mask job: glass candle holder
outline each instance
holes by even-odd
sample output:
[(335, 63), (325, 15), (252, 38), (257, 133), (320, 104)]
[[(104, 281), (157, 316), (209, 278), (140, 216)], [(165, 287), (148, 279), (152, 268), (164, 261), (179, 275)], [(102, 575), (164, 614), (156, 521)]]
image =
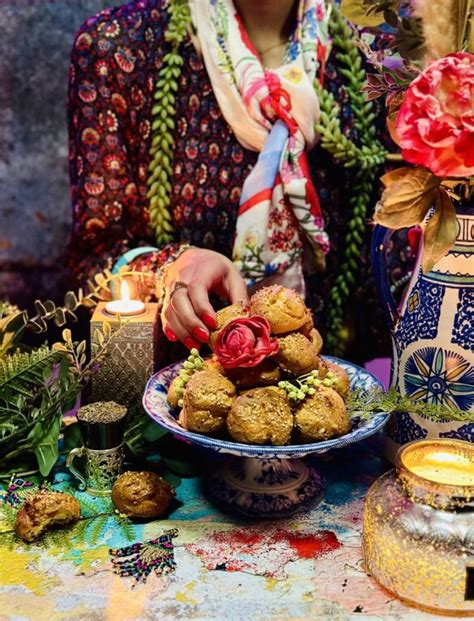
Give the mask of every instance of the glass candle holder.
[(464, 441), (445, 439), (414, 441), (402, 447), (397, 454), (396, 469), (385, 474), (372, 485), (366, 498), (363, 527), (363, 544), (366, 569), (380, 585), (407, 603), (434, 612), (463, 616), (474, 615), (474, 445)]

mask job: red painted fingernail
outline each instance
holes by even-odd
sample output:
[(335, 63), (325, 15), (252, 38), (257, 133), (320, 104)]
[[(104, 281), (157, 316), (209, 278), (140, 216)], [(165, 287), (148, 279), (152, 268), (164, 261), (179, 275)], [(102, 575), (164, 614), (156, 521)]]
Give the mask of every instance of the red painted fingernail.
[(209, 329), (214, 330), (215, 330), (217, 326), (215, 317), (206, 311), (205, 313), (203, 313), (201, 318), (204, 323)]
[(194, 348), (199, 349), (201, 345), (201, 343), (197, 342), (193, 339), (189, 337), (185, 339), (184, 338), (183, 342), (186, 347), (191, 350), (192, 349)]
[(203, 329), (199, 327), (195, 327), (192, 331), (193, 336), (194, 336), (199, 340), (203, 342), (208, 342), (209, 340), (209, 336), (208, 332)]
[(169, 341), (174, 342), (176, 342), (178, 339), (176, 335), (174, 333), (170, 328), (165, 328), (164, 331), (165, 335)]

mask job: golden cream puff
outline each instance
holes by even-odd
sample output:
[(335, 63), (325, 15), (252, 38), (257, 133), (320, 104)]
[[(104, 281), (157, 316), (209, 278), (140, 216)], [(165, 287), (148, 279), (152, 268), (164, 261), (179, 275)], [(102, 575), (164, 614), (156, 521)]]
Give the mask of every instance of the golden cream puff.
[(264, 387), (247, 391), (235, 399), (227, 419), (227, 428), (232, 438), (238, 442), (261, 445), (265, 444), (284, 445), (289, 442), (293, 426), (293, 414), (285, 391), (276, 387)]
[(320, 386), (314, 395), (309, 395), (295, 407), (295, 431), (294, 435), (296, 441), (306, 443), (326, 440), (346, 434), (351, 427), (349, 418), (345, 404), (341, 396), (334, 389)]
[(251, 313), (265, 317), (269, 321), (272, 334), (281, 334), (298, 330), (308, 322), (308, 311), (302, 298), (295, 291), (276, 285), (265, 287), (257, 291), (252, 297), (250, 303)]

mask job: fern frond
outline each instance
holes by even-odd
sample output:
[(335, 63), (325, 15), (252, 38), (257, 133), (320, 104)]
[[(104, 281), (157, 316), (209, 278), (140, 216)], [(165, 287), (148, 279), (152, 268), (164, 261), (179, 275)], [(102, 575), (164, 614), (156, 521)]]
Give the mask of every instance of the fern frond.
[(137, 535), (136, 528), (133, 522), (128, 518), (123, 518), (118, 520), (117, 527), (119, 531), (121, 536), (124, 540), (128, 542), (132, 542), (137, 539)]
[(391, 388), (386, 392), (379, 388), (375, 388), (368, 391), (358, 390), (351, 392), (347, 406), (348, 411), (351, 416), (356, 416), (362, 418), (370, 418), (372, 415), (380, 413), (411, 413), (418, 414), (434, 422), (453, 421), (470, 423), (474, 422), (474, 413), (458, 410), (454, 410), (442, 404), (438, 404), (426, 403), (422, 401), (415, 401), (405, 395), (400, 395), (395, 389)]
[(43, 386), (45, 382), (45, 375), (55, 362), (59, 360), (61, 354), (46, 347), (41, 347), (38, 350), (26, 353), (17, 353), (9, 355), (4, 358), (0, 359), (0, 394), (5, 401), (8, 400), (10, 394), (22, 395), (26, 397), (31, 397), (32, 393), (39, 387)]
[(100, 515), (93, 518), (89, 521), (89, 525), (87, 531), (87, 540), (89, 544), (96, 545), (103, 542), (103, 538), (105, 534), (107, 525), (110, 517), (112, 517), (108, 515)]

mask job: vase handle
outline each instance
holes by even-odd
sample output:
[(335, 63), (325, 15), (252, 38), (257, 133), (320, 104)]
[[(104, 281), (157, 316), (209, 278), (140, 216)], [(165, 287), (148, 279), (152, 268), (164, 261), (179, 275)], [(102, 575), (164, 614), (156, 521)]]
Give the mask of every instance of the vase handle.
[(371, 245), (371, 257), (372, 269), (378, 294), (383, 306), (384, 313), (391, 328), (395, 324), (399, 317), (397, 304), (392, 294), (388, 275), (386, 254), (389, 241), (392, 234), (393, 230), (380, 225), (376, 225), (373, 231)]

